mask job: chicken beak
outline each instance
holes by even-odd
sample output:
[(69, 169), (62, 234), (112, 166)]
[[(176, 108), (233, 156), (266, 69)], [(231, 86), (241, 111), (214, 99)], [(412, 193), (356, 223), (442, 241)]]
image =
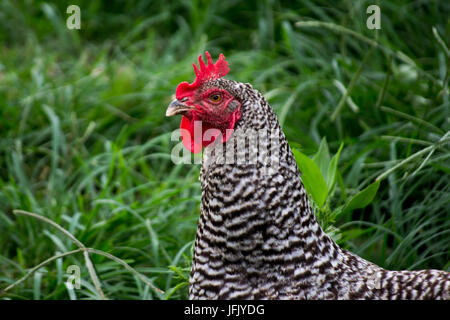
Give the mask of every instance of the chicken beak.
[(177, 99), (174, 99), (169, 105), (166, 111), (166, 116), (168, 117), (173, 116), (179, 114), (183, 114), (187, 111), (191, 110), (192, 109), (188, 106), (184, 104)]

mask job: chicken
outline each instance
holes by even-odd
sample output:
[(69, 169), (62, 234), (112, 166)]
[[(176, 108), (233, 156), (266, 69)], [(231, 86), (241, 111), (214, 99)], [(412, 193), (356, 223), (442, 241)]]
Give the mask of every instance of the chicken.
[(193, 83), (181, 82), (176, 89), (176, 99), (168, 106), (166, 116), (181, 115), (181, 136), (183, 145), (193, 153), (204, 152), (201, 173), (202, 199), (190, 279), (190, 299), (450, 299), (450, 273), (437, 270), (405, 271), (388, 271), (341, 248), (322, 230), (312, 211), (292, 152), (271, 107), (260, 93), (250, 85), (222, 78), (229, 72), (228, 64), (223, 55), (214, 63), (206, 51), (207, 65), (199, 56), (199, 68), (194, 64), (196, 78)]

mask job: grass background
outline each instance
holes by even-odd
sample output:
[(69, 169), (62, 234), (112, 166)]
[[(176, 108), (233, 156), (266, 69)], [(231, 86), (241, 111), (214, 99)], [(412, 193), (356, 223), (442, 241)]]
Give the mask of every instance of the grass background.
[[(223, 51), (232, 68), (228, 78), (250, 83), (264, 94), (276, 112), (291, 145), (310, 155), (316, 151), (322, 138), (326, 138), (332, 154), (344, 143), (339, 162), (339, 184), (328, 205), (336, 209), (348, 198), (380, 177), (381, 185), (374, 201), (367, 208), (332, 217), (339, 245), (387, 269), (413, 269), (432, 268), (450, 270), (450, 193), (449, 138), (450, 122), (448, 82), (449, 76), (450, 2), (442, 1), (183, 1), (23, 1), (1, 0), (0, 9), (0, 289), (4, 289), (28, 273), (23, 282), (0, 294), (1, 299), (101, 299), (92, 279), (97, 280), (108, 299), (178, 299), (187, 297), (187, 279), (201, 196), (198, 165), (174, 165), (170, 159), (171, 148), (170, 133), (179, 126), (179, 119), (165, 118), (165, 110), (179, 82), (193, 79), (192, 62), (206, 49), (215, 57)], [(85, 246), (99, 251), (90, 253), (91, 269), (80, 250), (61, 257), (57, 256), (78, 248), (71, 239), (49, 224), (28, 216), (12, 214), (15, 209), (25, 210), (48, 218), (65, 228)], [(69, 4), (78, 4), (81, 9), (81, 30), (68, 30), (65, 26)], [(376, 2), (381, 8), (381, 30), (368, 30), (366, 8)], [(81, 289), (69, 290), (64, 283), (70, 275), (66, 271), (70, 265), (80, 266)], [(35, 272), (32, 268), (52, 257), (50, 261)], [(154, 291), (146, 282), (164, 290), (164, 295)]]

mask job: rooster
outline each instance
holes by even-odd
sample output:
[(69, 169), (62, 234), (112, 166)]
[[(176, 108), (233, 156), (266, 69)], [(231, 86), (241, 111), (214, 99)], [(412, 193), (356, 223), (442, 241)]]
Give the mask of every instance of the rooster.
[[(175, 100), (171, 102), (165, 116), (182, 115), (180, 128), (183, 145), (193, 153), (204, 152), (200, 177), (202, 190), (201, 212), (197, 230), (190, 278), (189, 299), (450, 299), (450, 273), (437, 270), (403, 271), (392, 271), (386, 270), (339, 247), (321, 228), (312, 211), (292, 152), (277, 120), (275, 113), (262, 95), (248, 83), (242, 83), (222, 78), (229, 72), (228, 63), (221, 53), (215, 64), (206, 51), (207, 65), (199, 55), (199, 67), (193, 64), (196, 77), (194, 83), (182, 82), (176, 88)], [(258, 135), (256, 147), (249, 133)]]

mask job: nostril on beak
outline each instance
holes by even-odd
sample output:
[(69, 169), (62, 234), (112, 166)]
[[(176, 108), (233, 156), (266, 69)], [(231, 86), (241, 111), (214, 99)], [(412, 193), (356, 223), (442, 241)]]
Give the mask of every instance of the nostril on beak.
[(190, 110), (190, 107), (182, 103), (188, 100), (185, 98), (181, 100), (181, 101), (177, 99), (173, 100), (169, 105), (166, 111), (166, 116), (168, 117), (173, 116), (178, 114), (182, 114)]

